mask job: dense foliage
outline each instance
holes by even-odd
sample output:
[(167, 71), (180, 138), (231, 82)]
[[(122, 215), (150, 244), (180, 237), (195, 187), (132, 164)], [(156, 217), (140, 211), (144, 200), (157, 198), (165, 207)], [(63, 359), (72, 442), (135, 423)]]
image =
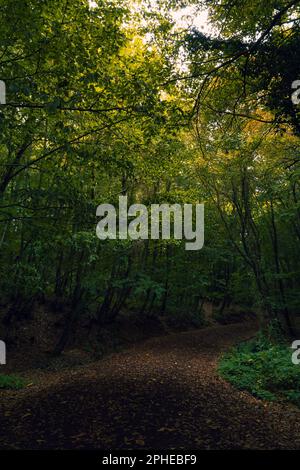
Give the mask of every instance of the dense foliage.
[[(57, 354), (63, 350), (82, 319), (93, 329), (113, 322), (122, 311), (131, 311), (141, 318), (157, 315), (188, 319), (196, 325), (203, 324), (203, 303), (212, 302), (219, 316), (232, 305), (259, 312), (263, 324), (276, 317), (288, 333), (294, 332), (300, 300), (298, 245), (300, 240), (299, 129), (298, 110), (290, 102), (290, 81), (298, 79), (298, 63), (292, 60), (299, 47), (299, 2), (270, 1), (267, 6), (261, 1), (184, 2), (208, 7), (217, 37), (178, 27), (168, 12), (172, 2), (164, 1), (156, 3), (99, 0), (93, 8), (87, 0), (61, 1), (26, 1), (0, 0), (0, 79), (7, 83), (7, 103), (0, 108), (0, 283), (3, 324), (8, 325), (30, 316), (38, 302), (50, 303), (59, 312), (65, 307), (64, 326), (55, 348)], [(100, 242), (96, 237), (96, 207), (101, 203), (117, 203), (121, 194), (127, 195), (130, 202), (155, 203), (205, 203), (205, 246), (200, 252), (187, 252), (178, 240), (125, 241), (121, 240)], [(287, 58), (289, 69), (285, 66), (282, 57)]]

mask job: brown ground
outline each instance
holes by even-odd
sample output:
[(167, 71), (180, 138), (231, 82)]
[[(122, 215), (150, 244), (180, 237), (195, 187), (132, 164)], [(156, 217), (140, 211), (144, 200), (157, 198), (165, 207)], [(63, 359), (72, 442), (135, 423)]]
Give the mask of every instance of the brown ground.
[(67, 371), (54, 372), (28, 371), (27, 376), (35, 383), (18, 392), (4, 391), (0, 392), (1, 406), (0, 448), (43, 449), (68, 449), (72, 448), (115, 449), (149, 448), (156, 449), (275, 449), (300, 449), (300, 410), (288, 405), (262, 402), (245, 393), (237, 391), (219, 377), (216, 371), (216, 364), (221, 352), (228, 349), (231, 345), (253, 335), (255, 327), (244, 323), (224, 326), (216, 326), (192, 332), (188, 332), (151, 339), (124, 352), (114, 354), (101, 361)]

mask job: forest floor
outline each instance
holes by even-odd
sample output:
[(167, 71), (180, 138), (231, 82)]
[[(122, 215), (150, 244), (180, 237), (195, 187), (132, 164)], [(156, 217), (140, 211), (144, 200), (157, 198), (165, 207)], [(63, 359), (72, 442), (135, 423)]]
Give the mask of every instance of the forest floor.
[(223, 326), (218, 325), (203, 329), (154, 338), (131, 347), (126, 351), (113, 354), (100, 361), (58, 372), (38, 370), (27, 371), (26, 379), (33, 382), (20, 391), (0, 391), (0, 449), (122, 449), (148, 448), (157, 449), (291, 449), (300, 448), (300, 409), (287, 404), (265, 402), (256, 399), (247, 393), (238, 391), (219, 377), (216, 368), (220, 355), (234, 344), (253, 336), (256, 326), (250, 322)]

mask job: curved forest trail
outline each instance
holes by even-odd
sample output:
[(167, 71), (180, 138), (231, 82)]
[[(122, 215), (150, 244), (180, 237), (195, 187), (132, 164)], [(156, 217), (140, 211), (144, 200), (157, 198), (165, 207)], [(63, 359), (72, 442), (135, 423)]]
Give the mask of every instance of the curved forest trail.
[(286, 449), (300, 448), (300, 410), (288, 405), (268, 403), (257, 400), (247, 393), (236, 390), (219, 377), (216, 371), (217, 361), (221, 353), (235, 343), (253, 335), (255, 327), (244, 323), (225, 326), (216, 326), (196, 331), (150, 339), (121, 353), (116, 353), (103, 360), (69, 372), (48, 374), (48, 378), (18, 392), (1, 392), (1, 413), (0, 448), (37, 449), (131, 449), (135, 448), (170, 449), (271, 449), (275, 448)]

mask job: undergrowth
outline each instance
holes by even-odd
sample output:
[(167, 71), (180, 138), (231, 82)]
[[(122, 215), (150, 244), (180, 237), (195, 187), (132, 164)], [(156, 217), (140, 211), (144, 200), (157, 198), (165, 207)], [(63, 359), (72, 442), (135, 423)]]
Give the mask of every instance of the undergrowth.
[(2, 375), (1, 373), (0, 378), (0, 389), (12, 389), (17, 390), (23, 388), (25, 385), (25, 381), (21, 378), (17, 376), (11, 375)]
[(240, 344), (222, 357), (218, 368), (221, 375), (233, 385), (240, 390), (246, 390), (258, 398), (274, 401), (279, 400), (287, 400), (300, 407), (300, 365), (293, 364), (291, 358), (292, 354), (292, 350), (286, 342), (280, 338), (272, 339), (260, 332), (253, 340), (246, 342)]

